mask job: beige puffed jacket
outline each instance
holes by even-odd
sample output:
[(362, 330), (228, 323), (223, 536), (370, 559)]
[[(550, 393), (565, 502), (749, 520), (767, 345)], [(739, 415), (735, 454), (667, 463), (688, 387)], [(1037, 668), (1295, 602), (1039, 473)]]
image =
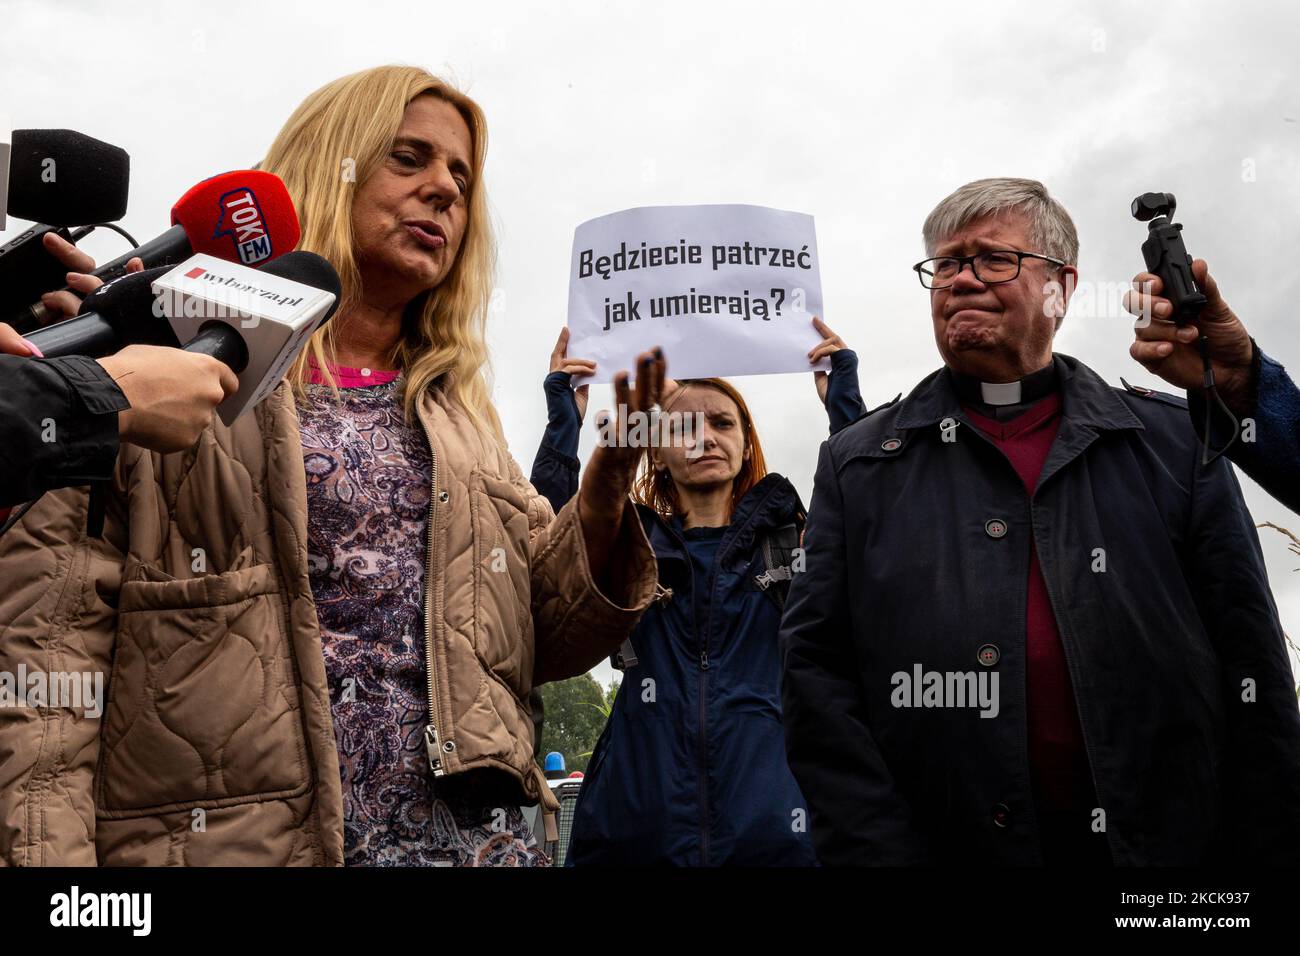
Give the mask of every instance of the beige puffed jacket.
[[(216, 419), (188, 452), (160, 455), (123, 445), (107, 500), (104, 536), (88, 538), (86, 489), (49, 493), (0, 539), (0, 673), (103, 674), (106, 699), (98, 716), (87, 706), (0, 706), (0, 862), (17, 865), (341, 865), (343, 856), (341, 783), (318, 622), (308, 579), (305, 482), (297, 416), (290, 387), (284, 383), (252, 413), (227, 428)], [(619, 647), (653, 597), (657, 572), (653, 554), (629, 502), (615, 553), (628, 592), (615, 604), (593, 583), (574, 499), (556, 517), (501, 444), (477, 431), (462, 411), (434, 387), (421, 396), (418, 412), (434, 453), (424, 598), (431, 721), (425, 730), (431, 773), (449, 776), (480, 767), (496, 767), (517, 779), (524, 795), (553, 809), (555, 803), (533, 758), (533, 732), (527, 700), (533, 685), (582, 673)]]

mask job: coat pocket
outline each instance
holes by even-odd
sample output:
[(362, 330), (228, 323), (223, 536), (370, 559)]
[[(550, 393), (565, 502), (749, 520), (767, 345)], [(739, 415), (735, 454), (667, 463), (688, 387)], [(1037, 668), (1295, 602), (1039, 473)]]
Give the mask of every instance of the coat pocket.
[(158, 571), (142, 571), (121, 587), (117, 645), (108, 691), (96, 784), (97, 810), (101, 816), (126, 816), (203, 806), (225, 806), (287, 796), (304, 791), (310, 784), (294, 669), (282, 622), (284, 612), (273, 566), (263, 563), (235, 571), (175, 581)]

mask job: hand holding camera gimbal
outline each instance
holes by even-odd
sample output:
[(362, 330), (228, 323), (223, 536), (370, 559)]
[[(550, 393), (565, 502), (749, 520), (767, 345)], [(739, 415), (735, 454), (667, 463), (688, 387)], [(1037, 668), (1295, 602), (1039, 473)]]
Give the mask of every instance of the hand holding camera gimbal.
[(1129, 354), (1147, 369), (1179, 388), (1204, 390), (1207, 403), (1204, 463), (1212, 460), (1208, 450), (1214, 408), (1231, 427), (1230, 436), (1214, 457), (1226, 450), (1238, 433), (1238, 418), (1249, 413), (1253, 344), (1244, 326), (1222, 298), (1204, 260), (1193, 260), (1187, 253), (1182, 236), (1182, 225), (1171, 221), (1177, 202), (1169, 193), (1147, 193), (1135, 198), (1130, 209), (1134, 218), (1149, 223), (1148, 237), (1141, 247), (1148, 269), (1133, 278), (1134, 289), (1125, 296), (1125, 307), (1140, 319), (1135, 325), (1136, 337)]

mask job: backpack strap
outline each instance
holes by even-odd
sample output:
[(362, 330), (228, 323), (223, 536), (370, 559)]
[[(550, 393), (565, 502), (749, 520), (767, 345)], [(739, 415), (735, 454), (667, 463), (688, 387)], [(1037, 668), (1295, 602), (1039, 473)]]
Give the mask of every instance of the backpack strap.
[(629, 636), (623, 642), (618, 650), (610, 658), (610, 664), (613, 669), (624, 671), (630, 667), (636, 666), (639, 662)]
[[(612, 668), (623, 672), (628, 668), (636, 666), (639, 662), (629, 635), (624, 641), (617, 652), (611, 655), (609, 661)], [(656, 582), (656, 589), (651, 603), (667, 603), (672, 600), (673, 594), (672, 590)]]
[(784, 609), (793, 575), (792, 566), (795, 551), (799, 548), (802, 534), (801, 523), (791, 523), (766, 532), (761, 536), (759, 544), (764, 570), (754, 577), (754, 584), (774, 602), (779, 610)]

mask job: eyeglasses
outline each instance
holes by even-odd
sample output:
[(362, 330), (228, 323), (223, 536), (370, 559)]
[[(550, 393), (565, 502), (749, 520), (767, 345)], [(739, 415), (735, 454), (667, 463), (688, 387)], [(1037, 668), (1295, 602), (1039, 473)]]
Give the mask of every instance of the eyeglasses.
[(1014, 280), (1019, 276), (1023, 259), (1028, 258), (1044, 260), (1058, 267), (1066, 265), (1064, 261), (1043, 255), (1013, 250), (998, 250), (967, 256), (929, 258), (913, 266), (923, 287), (930, 290), (949, 288), (965, 266), (970, 263), (974, 276), (983, 284), (994, 284)]

